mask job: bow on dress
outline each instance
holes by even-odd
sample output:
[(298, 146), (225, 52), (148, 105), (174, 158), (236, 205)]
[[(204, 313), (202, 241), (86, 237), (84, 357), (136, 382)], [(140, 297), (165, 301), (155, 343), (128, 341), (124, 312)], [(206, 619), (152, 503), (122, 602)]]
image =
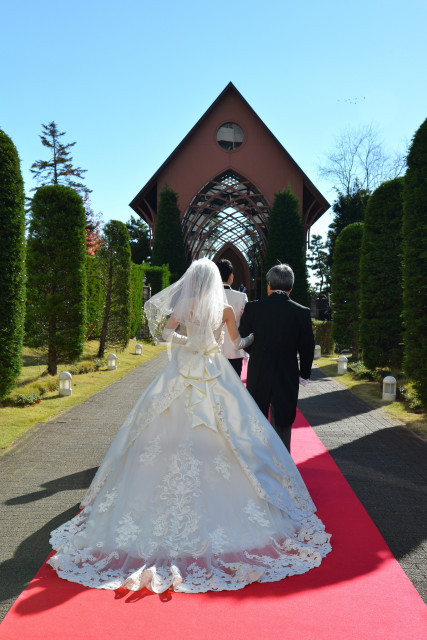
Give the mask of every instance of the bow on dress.
[(177, 349), (177, 360), (178, 372), (184, 379), (186, 386), (191, 386), (191, 390), (188, 407), (191, 415), (191, 425), (193, 428), (197, 426), (204, 425), (216, 432), (218, 431), (216, 423), (214, 408), (215, 402), (212, 394), (212, 390), (216, 383), (216, 379), (221, 373), (214, 363), (213, 355), (219, 353), (218, 343), (211, 342), (203, 346), (190, 339), (185, 345)]

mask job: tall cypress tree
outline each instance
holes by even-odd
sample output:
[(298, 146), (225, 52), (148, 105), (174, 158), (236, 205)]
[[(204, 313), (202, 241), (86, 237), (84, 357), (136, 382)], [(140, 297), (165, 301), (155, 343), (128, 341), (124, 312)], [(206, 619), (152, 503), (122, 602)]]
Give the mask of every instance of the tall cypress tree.
[(351, 347), (353, 356), (358, 357), (359, 311), (360, 283), (359, 279), (360, 263), (360, 254), (363, 230), (363, 223), (359, 222), (346, 226), (337, 237), (333, 256), (332, 273), (332, 287), (333, 317), (332, 330), (334, 340), (343, 348)]
[(290, 298), (303, 305), (308, 305), (308, 288), (302, 219), (299, 209), (299, 201), (290, 189), (276, 193), (269, 220), (268, 245), (264, 260), (264, 273), (266, 274), (271, 267), (280, 262), (289, 264), (294, 271), (295, 279), (294, 287)]
[(413, 380), (417, 392), (423, 403), (427, 408), (427, 342), (426, 338), (427, 316), (427, 118), (417, 131), (414, 136), (407, 160), (408, 168), (404, 181), (403, 204), (403, 272), (404, 300), (403, 307), (404, 329), (404, 370), (408, 377)]
[(365, 211), (360, 270), (360, 341), (364, 363), (369, 368), (390, 366), (400, 368), (402, 360), (402, 270), (401, 266), (402, 254), (401, 228), (402, 224), (402, 200), (403, 178), (397, 178), (382, 184), (377, 188), (370, 198)]
[(48, 372), (52, 375), (56, 375), (58, 361), (73, 362), (81, 356), (84, 347), (86, 312), (86, 267), (85, 214), (82, 199), (73, 188), (62, 185), (50, 185), (39, 188), (33, 198), (27, 250), (28, 300), (26, 326), (26, 343), (35, 347), (48, 346)]
[(156, 219), (156, 224), (154, 240), (151, 263), (156, 266), (161, 266), (168, 263), (171, 274), (171, 282), (178, 280), (185, 271), (186, 267), (186, 260), (180, 218), (180, 212), (178, 206), (178, 195), (166, 184), (161, 192)]
[(326, 244), (328, 255), (326, 260), (328, 269), (327, 280), (330, 285), (333, 258), (336, 239), (342, 230), (347, 226), (356, 222), (363, 222), (364, 218), (364, 213), (371, 193), (365, 189), (361, 189), (356, 181), (355, 189), (349, 193), (339, 193), (337, 199), (334, 203), (332, 208), (334, 215), (333, 222), (329, 225)]
[(20, 168), (20, 163), (17, 151), (12, 140), (0, 129), (0, 235), (2, 246), (0, 254), (0, 398), (6, 395), (14, 385), (15, 379), (19, 376), (21, 368), (24, 325), (25, 297), (25, 239), (24, 188)]
[(103, 321), (101, 330), (98, 357), (103, 357), (106, 345), (122, 350), (126, 348), (130, 338), (131, 324), (131, 253), (128, 230), (125, 224), (119, 221), (112, 220), (105, 226), (103, 241), (97, 253), (97, 259), (100, 265), (101, 275), (105, 296), (105, 303)]

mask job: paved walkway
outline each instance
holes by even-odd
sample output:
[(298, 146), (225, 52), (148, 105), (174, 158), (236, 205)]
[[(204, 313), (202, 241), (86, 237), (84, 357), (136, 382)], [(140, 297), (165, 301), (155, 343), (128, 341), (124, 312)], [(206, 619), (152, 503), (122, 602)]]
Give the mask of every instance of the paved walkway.
[[(50, 531), (74, 515), (81, 499), (118, 428), (142, 391), (164, 366), (168, 354), (163, 353), (55, 420), (37, 425), (0, 459), (0, 492), (2, 504), (0, 531), (1, 548), (0, 563), (0, 620), (4, 616), (16, 598), (32, 579), (50, 551), (48, 540)], [(427, 472), (425, 466), (427, 443), (413, 435), (378, 411), (371, 409), (336, 382), (314, 371), (314, 381), (301, 393), (300, 408), (327, 448), (383, 535), (397, 559), (422, 596), (427, 600), (427, 587), (424, 576), (427, 557), (425, 505)]]

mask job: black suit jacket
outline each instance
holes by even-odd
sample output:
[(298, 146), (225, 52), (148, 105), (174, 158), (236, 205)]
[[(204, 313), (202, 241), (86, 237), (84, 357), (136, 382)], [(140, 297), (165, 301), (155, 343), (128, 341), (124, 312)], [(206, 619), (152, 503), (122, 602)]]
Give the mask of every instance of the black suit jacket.
[[(299, 374), (304, 379), (309, 379), (314, 353), (314, 341), (310, 310), (291, 300), (286, 293), (272, 293), (269, 297), (247, 303), (240, 322), (239, 331), (241, 336), (247, 336), (250, 332), (254, 333), (254, 344), (246, 349), (250, 354), (248, 369), (247, 388), (256, 400), (257, 391), (263, 395), (270, 393), (273, 387), (279, 388), (285, 397), (291, 413), (295, 412), (298, 396)], [(300, 357), (300, 364), (298, 368), (297, 353)]]

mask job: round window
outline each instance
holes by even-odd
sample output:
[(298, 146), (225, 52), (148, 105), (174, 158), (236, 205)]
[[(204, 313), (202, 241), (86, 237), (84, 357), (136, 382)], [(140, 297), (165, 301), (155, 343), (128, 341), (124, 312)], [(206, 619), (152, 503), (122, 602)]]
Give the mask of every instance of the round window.
[(218, 129), (217, 136), (217, 141), (220, 146), (227, 151), (231, 151), (236, 149), (240, 147), (243, 142), (244, 138), (244, 133), (240, 126), (235, 123), (229, 122), (230, 123), (225, 123)]

